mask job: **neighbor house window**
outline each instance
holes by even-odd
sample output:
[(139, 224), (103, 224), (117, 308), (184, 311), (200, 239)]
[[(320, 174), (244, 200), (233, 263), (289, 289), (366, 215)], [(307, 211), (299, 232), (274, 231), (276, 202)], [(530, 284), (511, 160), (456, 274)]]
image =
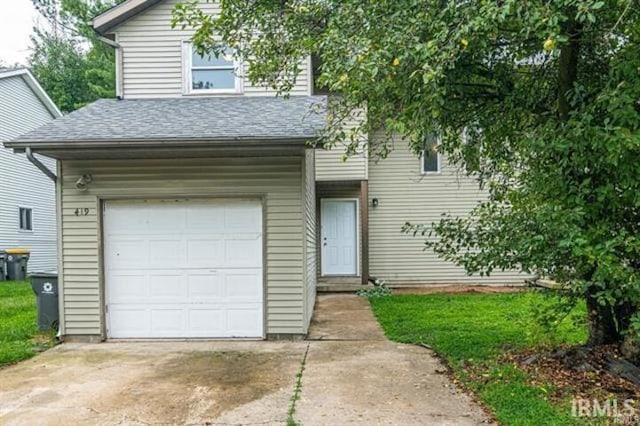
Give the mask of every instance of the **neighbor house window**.
[(33, 229), (32, 224), (32, 209), (30, 208), (26, 208), (20, 207), (19, 210), (19, 224), (20, 230), (27, 230), (29, 231)]
[(439, 155), (437, 151), (438, 141), (438, 137), (434, 135), (429, 137), (425, 139), (421, 158), (421, 165), (423, 173), (440, 173), (440, 160)]
[(240, 93), (242, 89), (242, 79), (237, 75), (238, 65), (233, 56), (233, 51), (228, 48), (216, 56), (213, 52), (209, 55), (201, 56), (196, 52), (194, 47), (190, 43), (185, 43), (185, 65), (186, 81), (188, 93)]

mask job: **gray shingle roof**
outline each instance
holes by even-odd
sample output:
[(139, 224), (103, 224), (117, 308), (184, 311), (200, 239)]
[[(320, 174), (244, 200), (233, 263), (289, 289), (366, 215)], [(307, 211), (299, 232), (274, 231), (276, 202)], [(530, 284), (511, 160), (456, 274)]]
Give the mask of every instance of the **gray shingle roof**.
[(321, 96), (293, 97), (288, 99), (271, 97), (224, 97), (123, 100), (108, 99), (100, 100), (60, 118), (5, 144), (9, 147), (21, 146), (28, 142), (34, 147), (54, 142), (72, 145), (77, 142), (106, 142), (224, 140), (311, 139), (316, 137), (325, 124), (325, 113), (326, 98)]

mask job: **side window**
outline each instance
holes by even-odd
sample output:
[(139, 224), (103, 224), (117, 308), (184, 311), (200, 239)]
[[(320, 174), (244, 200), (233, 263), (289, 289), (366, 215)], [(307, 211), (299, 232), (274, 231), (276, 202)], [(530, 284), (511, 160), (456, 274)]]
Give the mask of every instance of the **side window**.
[(422, 152), (421, 161), (422, 173), (428, 174), (429, 173), (440, 173), (440, 157), (437, 151), (438, 141), (438, 137), (434, 135), (425, 139), (423, 148)]
[(232, 50), (227, 48), (221, 55), (199, 56), (191, 44), (186, 43), (184, 60), (185, 64), (186, 84), (186, 92), (195, 94), (200, 93), (241, 93), (242, 89), (242, 79), (237, 74), (238, 64), (234, 59)]
[(19, 224), (20, 230), (30, 231), (33, 229), (32, 222), (32, 209), (28, 208), (20, 207), (19, 210)]

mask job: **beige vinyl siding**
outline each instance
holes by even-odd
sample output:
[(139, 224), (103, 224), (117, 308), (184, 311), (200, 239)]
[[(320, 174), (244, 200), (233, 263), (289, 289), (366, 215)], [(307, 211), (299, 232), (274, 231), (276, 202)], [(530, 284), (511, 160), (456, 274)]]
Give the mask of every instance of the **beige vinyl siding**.
[(312, 316), (315, 303), (316, 294), (317, 260), (317, 229), (315, 177), (314, 150), (308, 149), (305, 155), (305, 245), (306, 255), (305, 276), (306, 286), (305, 325), (308, 326)]
[[(171, 29), (170, 25), (172, 9), (179, 0), (164, 0), (135, 16), (113, 30), (117, 37), (122, 50), (123, 97), (128, 98), (173, 97), (183, 95), (183, 79), (182, 46), (184, 41), (188, 41), (192, 34), (192, 30)], [(302, 64), (302, 71), (292, 91), (292, 95), (310, 95), (310, 82), (309, 61), (305, 60)], [(244, 94), (273, 96), (276, 92), (261, 86), (253, 86), (245, 77), (244, 84)], [(214, 15), (219, 13), (219, 3), (201, 1), (200, 8), (206, 12)]]
[(422, 175), (421, 170), (421, 160), (411, 152), (405, 141), (395, 140), (394, 149), (387, 158), (376, 163), (372, 160), (369, 166), (369, 203), (376, 197), (379, 201), (379, 207), (369, 209), (369, 231), (370, 275), (377, 278), (382, 278), (393, 284), (416, 283), (444, 284), (471, 283), (497, 284), (504, 283), (522, 283), (525, 277), (517, 272), (498, 272), (489, 277), (467, 276), (463, 269), (437, 257), (432, 251), (425, 251), (422, 237), (403, 234), (401, 228), (405, 222), (429, 224), (438, 221), (445, 212), (463, 216), (485, 197), (474, 180), (465, 176), (441, 158), (441, 173)]
[(321, 181), (361, 180), (367, 179), (367, 159), (365, 154), (358, 154), (344, 159), (345, 147), (339, 144), (328, 150), (318, 148), (316, 154), (316, 180)]
[[(319, 146), (316, 153), (316, 181), (323, 181), (360, 180), (366, 180), (368, 173), (368, 160), (366, 148), (366, 135), (361, 135), (360, 140), (361, 152), (345, 158), (346, 144), (343, 142), (338, 142), (329, 149), (325, 149)], [(362, 109), (357, 109), (348, 117), (343, 122), (343, 127), (347, 133), (357, 127), (362, 119), (364, 112)]]
[[(64, 283), (64, 323), (66, 335), (99, 335), (103, 333), (102, 321), (104, 304), (101, 285), (100, 199), (148, 198), (231, 197), (260, 197), (264, 199), (266, 283), (266, 315), (267, 333), (300, 334), (306, 332), (304, 305), (304, 266), (303, 249), (304, 203), (302, 192), (302, 161), (300, 157), (262, 157), (258, 158), (215, 158), (164, 160), (124, 160), (62, 161), (62, 240)], [(79, 175), (90, 173), (94, 179), (87, 192), (79, 192), (74, 187)], [(89, 216), (75, 216), (75, 209), (89, 208)]]

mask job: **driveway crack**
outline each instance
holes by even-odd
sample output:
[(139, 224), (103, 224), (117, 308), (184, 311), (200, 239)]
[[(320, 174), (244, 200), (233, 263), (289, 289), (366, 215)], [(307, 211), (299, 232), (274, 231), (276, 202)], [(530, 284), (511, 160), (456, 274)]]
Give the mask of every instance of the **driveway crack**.
[(296, 407), (297, 403), (301, 396), (302, 388), (302, 383), (303, 375), (305, 370), (307, 358), (310, 346), (310, 342), (309, 342), (304, 353), (303, 357), (301, 361), (300, 368), (296, 376), (296, 381), (294, 386), (294, 390), (293, 394), (291, 398), (291, 403), (287, 412), (287, 426), (296, 426), (300, 424), (295, 420)]

